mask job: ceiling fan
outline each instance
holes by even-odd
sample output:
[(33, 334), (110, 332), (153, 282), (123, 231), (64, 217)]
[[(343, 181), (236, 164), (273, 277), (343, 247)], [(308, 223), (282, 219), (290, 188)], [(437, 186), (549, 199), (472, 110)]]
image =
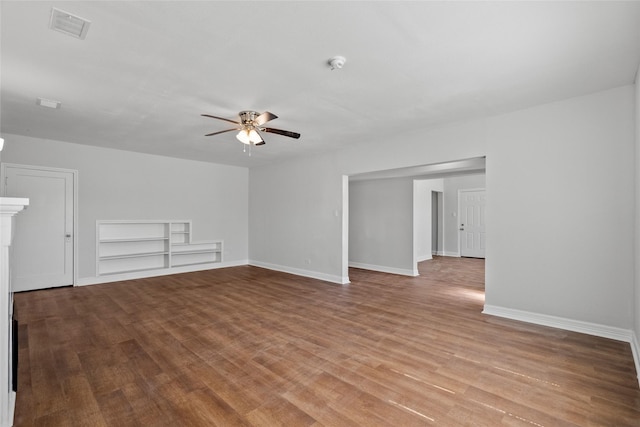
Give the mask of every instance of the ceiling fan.
[(239, 121), (229, 119), (206, 114), (202, 114), (202, 116), (230, 122), (238, 125), (233, 128), (207, 134), (204, 136), (211, 136), (227, 132), (238, 130), (240, 132), (235, 136), (239, 141), (248, 145), (264, 145), (265, 142), (259, 132), (267, 132), (285, 136), (297, 139), (301, 136), (299, 133), (278, 129), (266, 127), (261, 127), (266, 123), (277, 118), (277, 116), (267, 111), (260, 114), (255, 111), (241, 111), (239, 114)]

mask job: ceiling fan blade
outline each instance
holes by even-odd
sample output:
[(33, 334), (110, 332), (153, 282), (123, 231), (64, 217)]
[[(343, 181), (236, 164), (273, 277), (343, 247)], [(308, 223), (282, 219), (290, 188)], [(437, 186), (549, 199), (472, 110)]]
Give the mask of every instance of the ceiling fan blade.
[(263, 139), (262, 141), (255, 144), (254, 145), (256, 146), (265, 145), (266, 143)]
[(269, 121), (276, 119), (277, 117), (276, 115), (267, 111), (255, 118), (254, 123), (258, 126), (260, 126)]
[(232, 131), (239, 130), (241, 129), (237, 128), (231, 128), (233, 129), (228, 129), (220, 131), (207, 134), (204, 136), (211, 136), (215, 135)]
[(240, 122), (225, 118), (221, 117), (219, 117), (207, 114), (201, 114), (201, 116), (208, 117), (212, 118), (229, 122), (236, 124), (240, 124)]
[(300, 134), (295, 132), (278, 129), (270, 128), (261, 128), (261, 130), (266, 132), (273, 133), (293, 138), (297, 139), (300, 138)]

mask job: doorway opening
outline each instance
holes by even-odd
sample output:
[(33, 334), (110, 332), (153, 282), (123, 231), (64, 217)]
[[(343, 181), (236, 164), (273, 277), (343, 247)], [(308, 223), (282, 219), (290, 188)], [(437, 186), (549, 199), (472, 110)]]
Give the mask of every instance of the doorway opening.
[[(419, 276), (418, 262), (431, 259), (433, 255), (460, 257), (458, 223), (458, 189), (465, 188), (472, 176), (482, 176), (482, 184), (472, 183), (473, 187), (484, 187), (484, 177), (486, 169), (486, 158), (481, 157), (470, 159), (352, 175), (348, 177), (348, 187), (343, 190), (347, 194), (344, 212), (348, 212), (343, 229), (343, 254), (347, 254), (346, 261), (348, 265), (343, 267), (343, 275), (348, 275), (348, 267), (353, 267), (408, 276)], [(348, 283), (348, 276), (342, 276), (346, 278), (343, 283)], [(444, 182), (451, 183), (444, 187)]]

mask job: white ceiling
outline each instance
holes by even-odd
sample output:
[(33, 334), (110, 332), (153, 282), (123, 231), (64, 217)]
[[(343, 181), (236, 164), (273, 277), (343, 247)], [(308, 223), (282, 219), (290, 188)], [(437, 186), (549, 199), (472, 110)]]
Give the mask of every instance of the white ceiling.
[[(378, 142), (409, 129), (480, 117), (633, 83), (640, 58), (640, 2), (405, 2), (397, 1), (317, 2), (93, 1), (67, 2), (1, 1), (1, 132), (248, 167), (361, 143)], [(299, 141), (272, 134), (263, 135), (268, 145), (253, 148), (249, 157), (231, 132), (207, 138), (204, 134), (228, 128), (228, 123), (199, 116), (203, 113), (232, 118), (242, 109), (273, 112), (280, 117), (268, 126), (302, 133)], [(86, 40), (80, 40), (47, 28), (52, 6), (92, 21)], [(348, 58), (343, 69), (331, 71), (326, 61), (337, 54)], [(62, 101), (62, 107), (55, 110), (35, 105), (38, 97)]]

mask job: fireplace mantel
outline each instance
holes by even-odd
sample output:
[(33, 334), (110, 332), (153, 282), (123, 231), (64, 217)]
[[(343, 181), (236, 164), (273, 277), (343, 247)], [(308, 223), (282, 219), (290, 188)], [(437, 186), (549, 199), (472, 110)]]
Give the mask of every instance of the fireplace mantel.
[(12, 426), (15, 406), (15, 393), (12, 388), (11, 368), (12, 358), (12, 334), (11, 330), (12, 324), (12, 297), (10, 279), (10, 248), (13, 236), (13, 217), (30, 203), (27, 198), (16, 198), (0, 197), (0, 426), (5, 427)]

